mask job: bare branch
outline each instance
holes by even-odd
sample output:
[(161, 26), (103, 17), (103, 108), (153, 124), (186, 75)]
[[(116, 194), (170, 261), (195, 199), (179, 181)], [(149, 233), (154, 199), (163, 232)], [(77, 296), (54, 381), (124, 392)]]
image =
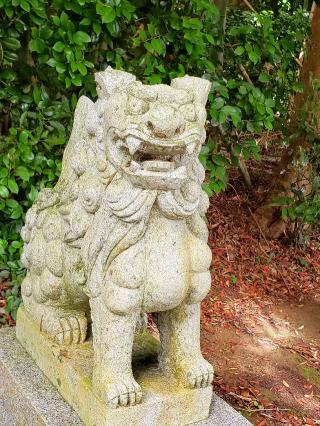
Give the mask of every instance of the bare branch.
[(250, 77), (244, 67), (240, 62), (239, 64), (239, 68), (243, 76), (247, 82), (253, 86), (254, 86), (254, 85)]
[(248, 0), (243, 0), (243, 3), (253, 12), (257, 13), (256, 11)]

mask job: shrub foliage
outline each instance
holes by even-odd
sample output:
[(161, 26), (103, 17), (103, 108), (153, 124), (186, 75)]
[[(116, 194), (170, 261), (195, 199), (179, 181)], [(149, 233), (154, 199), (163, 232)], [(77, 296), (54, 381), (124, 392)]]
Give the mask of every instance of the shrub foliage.
[[(274, 128), (276, 112), (285, 117), (289, 94), (300, 89), (296, 82), (298, 65), (293, 58), (298, 56), (308, 28), (308, 16), (300, 9), (288, 12), (280, 8), (275, 16), (271, 10), (255, 13), (242, 10), (229, 10), (225, 35), (219, 11), (213, 1), (205, 0), (69, 0), (0, 0), (0, 105), (1, 111), (0, 128), (0, 268), (2, 278), (11, 275), (13, 286), (8, 295), (7, 311), (14, 314), (19, 302), (18, 294), (19, 278), (24, 273), (19, 260), (22, 244), (19, 234), (25, 212), (35, 199), (40, 188), (54, 186), (60, 172), (62, 151), (69, 135), (74, 110), (79, 96), (84, 93), (94, 99), (96, 95), (92, 73), (109, 65), (129, 71), (148, 84), (168, 83), (172, 78), (186, 74), (203, 76), (213, 82), (208, 104), (209, 118), (208, 127), (209, 141), (201, 153), (201, 160), (208, 169), (209, 177), (205, 190), (211, 195), (225, 189), (227, 182), (227, 170), (230, 165), (237, 165), (239, 156), (259, 158), (259, 147), (256, 142), (257, 134)], [(217, 129), (223, 138), (215, 137)]]

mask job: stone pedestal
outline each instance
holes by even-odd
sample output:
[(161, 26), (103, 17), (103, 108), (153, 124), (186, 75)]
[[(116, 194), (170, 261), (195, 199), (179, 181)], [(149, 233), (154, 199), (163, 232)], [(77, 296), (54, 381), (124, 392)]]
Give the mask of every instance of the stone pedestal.
[[(65, 401), (16, 339), (14, 329), (4, 328), (0, 332), (0, 424), (14, 426), (85, 426), (78, 415)], [(198, 426), (250, 426), (249, 422), (219, 397), (213, 394), (209, 418), (196, 424)], [(132, 426), (130, 420), (125, 426)], [(178, 418), (175, 424), (180, 424)], [(99, 413), (95, 413), (97, 418)]]
[(74, 409), (87, 426), (140, 426), (167, 425), (174, 426), (190, 424), (208, 418), (212, 394), (211, 387), (196, 389), (185, 389), (175, 381), (164, 377), (158, 369), (156, 361), (158, 349), (158, 341), (145, 332), (137, 336), (133, 350), (133, 369), (135, 378), (142, 388), (144, 395), (142, 403), (137, 406), (112, 408), (95, 396), (92, 387), (92, 379), (93, 357), (92, 342), (89, 338), (85, 343), (74, 347), (57, 345), (47, 338), (44, 333), (39, 332), (37, 325), (29, 318), (24, 309), (20, 307), (19, 311), (16, 332), (19, 341), (58, 390), (63, 397)]

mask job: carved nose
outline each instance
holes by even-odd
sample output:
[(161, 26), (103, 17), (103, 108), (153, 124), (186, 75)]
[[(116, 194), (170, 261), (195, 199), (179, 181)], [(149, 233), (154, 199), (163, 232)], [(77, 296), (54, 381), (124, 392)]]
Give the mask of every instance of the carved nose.
[(173, 108), (169, 106), (160, 104), (150, 110), (147, 118), (146, 125), (148, 129), (155, 137), (162, 138), (169, 138), (178, 135), (184, 131), (184, 120), (182, 115), (177, 111)]

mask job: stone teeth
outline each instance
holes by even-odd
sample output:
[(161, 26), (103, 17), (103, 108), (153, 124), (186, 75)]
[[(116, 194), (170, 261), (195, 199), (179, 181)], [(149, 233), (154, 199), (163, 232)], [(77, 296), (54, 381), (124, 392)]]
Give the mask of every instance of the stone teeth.
[(126, 142), (128, 149), (131, 155), (132, 155), (138, 150), (142, 143), (142, 141), (141, 140), (136, 138), (132, 136), (128, 136), (130, 137), (127, 137)]
[(188, 154), (192, 154), (194, 152), (196, 145), (196, 143), (190, 143), (186, 146), (186, 150)]
[(135, 161), (133, 159), (130, 164), (130, 169), (133, 173), (134, 172), (141, 168), (141, 165)]

